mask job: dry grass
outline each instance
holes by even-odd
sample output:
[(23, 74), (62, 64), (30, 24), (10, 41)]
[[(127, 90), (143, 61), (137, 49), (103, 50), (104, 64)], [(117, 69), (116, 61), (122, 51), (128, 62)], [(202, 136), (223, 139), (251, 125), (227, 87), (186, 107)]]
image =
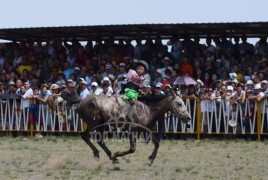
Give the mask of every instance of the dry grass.
[[(124, 179), (215, 179), (267, 179), (268, 158), (267, 141), (258, 142), (256, 141), (232, 140), (221, 141), (211, 140), (204, 140), (200, 141), (191, 139), (185, 141), (179, 140), (161, 141), (158, 155), (152, 167), (148, 167), (147, 160), (152, 151), (153, 147), (152, 143), (146, 144), (141, 142), (137, 144), (137, 151), (133, 154), (120, 158), (120, 164), (112, 164), (104, 152), (100, 150), (100, 160), (96, 161), (93, 157), (92, 153), (88, 146), (78, 137), (38, 138), (28, 138), (25, 140), (21, 138), (0, 137), (0, 175), (1, 179), (20, 179), (24, 180), (39, 179)], [(108, 139), (107, 146), (114, 151), (127, 149), (129, 145), (128, 141), (116, 142)], [(100, 146), (96, 145), (99, 150)]]

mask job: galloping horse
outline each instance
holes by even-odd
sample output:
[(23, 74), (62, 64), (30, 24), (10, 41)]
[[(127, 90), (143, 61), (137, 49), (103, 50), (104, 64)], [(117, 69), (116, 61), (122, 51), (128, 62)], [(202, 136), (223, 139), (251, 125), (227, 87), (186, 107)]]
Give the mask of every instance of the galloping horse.
[[(89, 145), (93, 152), (95, 158), (99, 158), (99, 152), (90, 140), (90, 132), (96, 131), (97, 132), (103, 134), (105, 128), (104, 124), (108, 123), (112, 126), (119, 123), (123, 124), (125, 128), (128, 128), (130, 147), (127, 151), (119, 151), (112, 154), (103, 141), (103, 135), (97, 142), (113, 162), (116, 162), (118, 157), (135, 152), (136, 148), (136, 139), (139, 138), (132, 133), (140, 133), (146, 131), (152, 131), (152, 130), (156, 124), (156, 120), (162, 115), (169, 111), (180, 118), (184, 123), (188, 122), (191, 118), (182, 99), (174, 94), (170, 96), (164, 96), (145, 101), (138, 101), (132, 106), (118, 98), (111, 96), (97, 96), (91, 95), (82, 100), (78, 96), (75, 92), (69, 91), (62, 92), (62, 98), (67, 101), (67, 108), (73, 104), (78, 103), (77, 112), (80, 118), (87, 124), (87, 128), (81, 135), (82, 139)], [(152, 153), (149, 157), (149, 165), (152, 165), (157, 153), (159, 146), (159, 141), (153, 133), (151, 138), (154, 145), (154, 149)], [(118, 109), (117, 106), (122, 107), (118, 114), (116, 113)]]

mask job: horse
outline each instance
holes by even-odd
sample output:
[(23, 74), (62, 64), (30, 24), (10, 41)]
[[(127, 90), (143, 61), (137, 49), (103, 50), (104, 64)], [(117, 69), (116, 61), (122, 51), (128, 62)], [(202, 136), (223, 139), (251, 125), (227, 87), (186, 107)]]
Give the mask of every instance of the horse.
[[(127, 151), (119, 151), (112, 154), (103, 140), (103, 135), (97, 142), (100, 146), (114, 163), (118, 162), (117, 157), (123, 156), (135, 152), (136, 148), (136, 141), (138, 136), (133, 133), (152, 132), (158, 118), (162, 115), (169, 111), (180, 118), (185, 123), (192, 119), (182, 99), (178, 96), (174, 94), (169, 96), (163, 96), (152, 98), (139, 100), (131, 105), (123, 101), (120, 97), (114, 96), (88, 95), (85, 99), (81, 100), (76, 92), (68, 91), (63, 91), (61, 97), (67, 101), (67, 108), (77, 103), (77, 107), (76, 111), (78, 115), (87, 125), (86, 129), (81, 134), (82, 139), (85, 141), (92, 150), (95, 158), (99, 160), (99, 151), (90, 140), (90, 133), (97, 132), (103, 134), (105, 127), (104, 125), (108, 123), (112, 126), (120, 124), (126, 128), (129, 135), (130, 147)], [(149, 157), (149, 165), (152, 165), (156, 157), (159, 146), (159, 140), (157, 139), (155, 134), (151, 133), (151, 139), (154, 145), (153, 153)]]

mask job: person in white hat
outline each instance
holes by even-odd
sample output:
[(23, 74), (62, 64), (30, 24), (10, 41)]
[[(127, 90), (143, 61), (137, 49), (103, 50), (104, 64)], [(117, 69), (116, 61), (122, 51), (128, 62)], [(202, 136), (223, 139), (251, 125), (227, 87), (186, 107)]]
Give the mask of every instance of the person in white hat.
[(102, 91), (98, 86), (98, 83), (96, 82), (92, 82), (91, 85), (91, 89), (89, 93), (89, 95), (99, 95), (103, 92)]
[(89, 95), (89, 90), (87, 88), (88, 83), (85, 81), (81, 81), (80, 86), (81, 90), (80, 88), (80, 92), (79, 97), (82, 99), (86, 98), (87, 95)]
[(255, 95), (252, 94), (252, 95), (248, 97), (248, 100), (254, 100), (261, 101), (261, 100), (264, 96), (265, 95), (262, 91), (261, 84), (256, 84), (254, 85)]
[(249, 90), (252, 91), (250, 92), (254, 94), (255, 90), (254, 89), (254, 84), (252, 80), (247, 80), (246, 84), (245, 85), (245, 90)]
[(101, 84), (102, 88), (107, 85), (108, 85), (108, 92), (111, 94), (115, 93), (113, 91), (113, 90), (112, 86), (110, 85), (112, 85), (110, 80), (109, 77), (104, 77), (101, 82)]
[(236, 92), (234, 91), (234, 87), (230, 85), (228, 85), (226, 89), (227, 89), (227, 93), (226, 93), (222, 95), (222, 100), (223, 98), (225, 102), (225, 106), (226, 108), (225, 113), (224, 113), (227, 119), (229, 118), (227, 117), (230, 117), (232, 110), (233, 109), (231, 103), (231, 99), (235, 96)]
[(263, 80), (261, 83), (262, 91), (266, 96), (268, 93), (268, 84), (267, 80)]

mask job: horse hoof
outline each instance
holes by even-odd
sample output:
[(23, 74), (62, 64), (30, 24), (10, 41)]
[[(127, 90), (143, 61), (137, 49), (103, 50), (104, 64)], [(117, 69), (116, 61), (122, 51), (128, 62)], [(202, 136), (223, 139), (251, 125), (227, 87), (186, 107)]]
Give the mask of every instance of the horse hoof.
[(95, 161), (96, 159), (98, 162), (99, 158), (99, 154), (94, 154)]
[(111, 163), (115, 164), (119, 164), (119, 160), (117, 159), (115, 159), (111, 161), (113, 162)]
[(149, 160), (148, 165), (151, 167), (154, 161), (154, 158), (151, 156), (149, 156)]
[(154, 160), (152, 159), (150, 159), (148, 163), (149, 166), (151, 167), (153, 163)]

